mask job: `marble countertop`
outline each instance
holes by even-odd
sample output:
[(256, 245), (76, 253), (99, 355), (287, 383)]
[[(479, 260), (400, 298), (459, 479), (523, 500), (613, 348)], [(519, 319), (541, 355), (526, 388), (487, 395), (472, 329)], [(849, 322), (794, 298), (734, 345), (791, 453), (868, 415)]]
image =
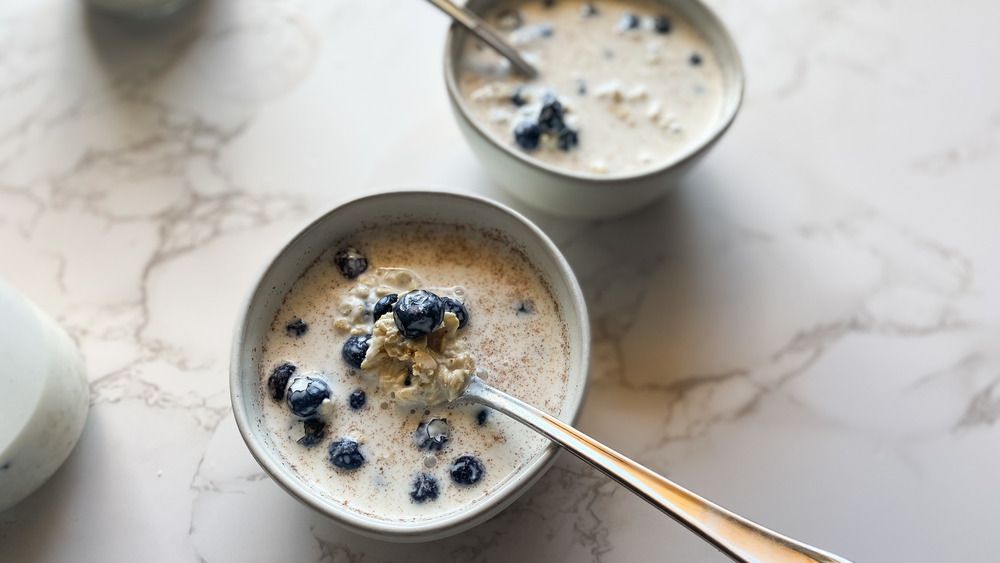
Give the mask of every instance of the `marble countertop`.
[(576, 270), (589, 304), (594, 340), (591, 388), (579, 425), (586, 432), (699, 493), (766, 526), (857, 561), (994, 561), (1000, 464), (1000, 78), (1000, 4), (994, 2), (709, 0), (738, 40), (749, 78), (745, 105), (729, 133), (674, 194), (623, 221), (558, 220), (524, 208), (490, 182), (456, 130), (440, 75), (446, 19), (417, 0), (205, 0), (166, 25), (128, 26), (88, 13), (77, 0), (17, 0), (0, 4), (0, 274), (61, 322), (84, 352), (91, 383), (91, 412), (80, 443), (53, 479), (21, 504), (0, 514), (0, 561), (496, 561), (723, 561), (727, 559), (672, 521), (566, 453), (541, 482), (497, 518), (457, 537), (418, 546), (386, 544), (347, 533), (285, 494), (254, 462), (237, 432), (228, 397), (228, 357), (235, 316), (254, 276), (292, 233), (336, 202), (393, 185), (445, 185), (484, 194), (521, 209), (553, 237)]

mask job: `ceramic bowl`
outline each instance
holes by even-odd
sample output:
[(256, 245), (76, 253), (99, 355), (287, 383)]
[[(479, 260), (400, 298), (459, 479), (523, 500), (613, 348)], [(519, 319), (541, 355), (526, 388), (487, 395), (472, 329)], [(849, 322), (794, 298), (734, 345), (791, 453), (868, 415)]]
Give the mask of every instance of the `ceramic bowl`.
[(585, 391), (589, 361), (589, 325), (582, 293), (567, 262), (546, 235), (521, 215), (501, 205), (480, 197), (437, 191), (397, 191), (356, 199), (333, 209), (309, 225), (280, 250), (255, 283), (237, 325), (232, 350), (230, 379), (232, 404), (239, 429), (248, 447), (263, 469), (291, 495), (349, 529), (368, 536), (391, 541), (425, 541), (452, 535), (487, 520), (512, 502), (538, 479), (551, 464), (559, 448), (549, 445), (484, 497), (458, 511), (417, 521), (384, 520), (353, 511), (305, 481), (280, 454), (262, 420), (265, 394), (261, 381), (260, 351), (278, 308), (295, 281), (328, 248), (363, 226), (401, 219), (467, 225), (502, 233), (501, 237), (525, 255), (547, 281), (565, 320), (570, 346), (570, 367), (567, 392), (562, 405), (562, 417), (568, 421), (575, 421)]
[[(687, 171), (717, 142), (733, 121), (742, 101), (744, 77), (740, 56), (731, 37), (717, 16), (699, 0), (655, 0), (659, 4), (684, 17), (699, 31), (712, 47), (722, 70), (724, 87), (721, 108), (713, 127), (686, 150), (655, 168), (631, 174), (602, 175), (559, 168), (536, 159), (510, 145), (506, 140), (498, 137), (475, 119), (459, 90), (456, 77), (460, 54), (470, 34), (460, 26), (453, 24), (448, 33), (444, 61), (445, 82), (453, 111), (460, 129), (470, 146), (493, 180), (525, 203), (551, 214), (579, 218), (605, 218), (619, 216), (637, 210), (670, 191)], [(497, 6), (511, 4), (510, 0), (468, 0), (466, 7), (479, 14), (489, 13)]]

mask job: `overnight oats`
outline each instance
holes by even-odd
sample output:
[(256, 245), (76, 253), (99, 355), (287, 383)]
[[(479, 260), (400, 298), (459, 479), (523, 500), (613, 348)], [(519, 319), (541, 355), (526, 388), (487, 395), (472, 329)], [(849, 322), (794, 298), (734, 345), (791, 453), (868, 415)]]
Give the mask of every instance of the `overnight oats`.
[(609, 175), (638, 173), (659, 168), (703, 141), (723, 117), (724, 82), (721, 67), (707, 40), (681, 15), (652, 2), (622, 1), (537, 0), (505, 4), (484, 16), (497, 29), (539, 70), (539, 77), (526, 81), (501, 56), (471, 38), (462, 48), (457, 65), (457, 87), (473, 118), (514, 150), (554, 166), (576, 172)]
[(569, 353), (567, 327), (549, 288), (534, 266), (496, 233), (465, 226), (403, 222), (363, 229), (327, 249), (296, 281), (286, 295), (267, 333), (261, 358), (260, 391), (264, 396), (263, 423), (281, 456), (317, 492), (359, 514), (387, 521), (414, 521), (442, 516), (485, 498), (522, 467), (541, 455), (550, 442), (512, 420), (476, 404), (450, 404), (474, 375), (559, 417), (566, 393)]

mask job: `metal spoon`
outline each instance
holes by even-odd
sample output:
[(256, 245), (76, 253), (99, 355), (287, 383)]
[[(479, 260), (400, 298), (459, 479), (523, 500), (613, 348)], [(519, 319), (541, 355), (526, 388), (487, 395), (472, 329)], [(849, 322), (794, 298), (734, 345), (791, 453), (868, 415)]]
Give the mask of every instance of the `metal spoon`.
[(511, 62), (513, 66), (528, 78), (533, 79), (538, 75), (537, 70), (522, 58), (518, 52), (504, 40), (478, 16), (466, 8), (458, 6), (447, 0), (427, 0), (432, 4), (439, 8), (468, 30)]
[(807, 562), (836, 563), (852, 563), (846, 559), (810, 546), (777, 533), (737, 515), (691, 492), (603, 445), (554, 417), (487, 385), (480, 378), (473, 376), (464, 392), (455, 402), (475, 402), (495, 409), (525, 424), (600, 470), (657, 508), (666, 513), (735, 560), (750, 563)]

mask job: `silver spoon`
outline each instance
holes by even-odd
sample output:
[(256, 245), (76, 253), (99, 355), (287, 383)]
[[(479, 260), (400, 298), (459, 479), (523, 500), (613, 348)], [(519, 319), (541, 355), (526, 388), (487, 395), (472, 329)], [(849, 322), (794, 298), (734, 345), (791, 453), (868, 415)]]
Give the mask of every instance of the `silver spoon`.
[(846, 559), (786, 537), (739, 516), (691, 492), (603, 445), (554, 417), (487, 385), (480, 378), (473, 376), (464, 392), (455, 402), (475, 402), (495, 409), (525, 424), (597, 468), (628, 489), (673, 518), (735, 560), (750, 563), (807, 562), (836, 563), (852, 563)]
[(538, 75), (537, 70), (522, 58), (518, 52), (504, 40), (478, 16), (466, 8), (458, 6), (447, 0), (427, 0), (432, 4), (439, 8), (468, 30), (511, 62), (513, 66), (528, 78), (533, 79)]

